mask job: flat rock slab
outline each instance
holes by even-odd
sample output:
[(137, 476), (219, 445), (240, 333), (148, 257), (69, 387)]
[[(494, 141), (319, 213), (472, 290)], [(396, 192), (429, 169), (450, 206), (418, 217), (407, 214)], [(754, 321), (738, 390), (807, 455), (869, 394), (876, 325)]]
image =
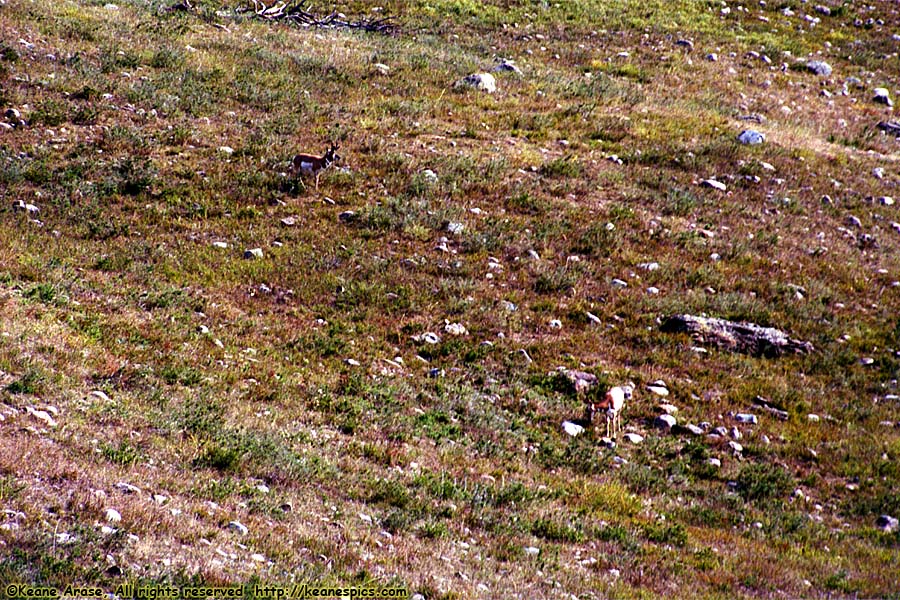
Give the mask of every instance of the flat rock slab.
[(754, 356), (777, 357), (787, 354), (807, 354), (814, 350), (811, 343), (790, 338), (783, 332), (777, 329), (744, 322), (734, 322), (723, 319), (702, 317), (683, 314), (670, 316), (663, 321), (660, 330), (665, 333), (688, 333), (695, 341), (712, 345), (724, 350), (748, 354)]

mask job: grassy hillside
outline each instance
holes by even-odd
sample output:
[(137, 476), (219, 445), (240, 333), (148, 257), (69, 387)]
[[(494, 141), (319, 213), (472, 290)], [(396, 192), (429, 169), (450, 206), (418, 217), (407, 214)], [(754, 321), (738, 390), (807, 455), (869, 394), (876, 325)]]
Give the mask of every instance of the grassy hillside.
[[(896, 1), (747, 3), (689, 0), (585, 0), (555, 3), (506, 0), (360, 0), (312, 8), (354, 18), (392, 16), (399, 29), (391, 36), (262, 22), (232, 3), (196, 0), (192, 11), (169, 11), (157, 0), (4, 0), (0, 13), (0, 258), (0, 583), (116, 585), (121, 582), (228, 585), (254, 582), (403, 587), (426, 598), (895, 597), (900, 587), (900, 533), (877, 526), (879, 515), (900, 516), (900, 206), (900, 141), (876, 127), (894, 112), (872, 100), (879, 86), (900, 98)], [(658, 329), (663, 316), (702, 314), (776, 327), (816, 347), (809, 355), (762, 359), (728, 352)], [(641, 443), (601, 444), (602, 427), (571, 438), (560, 423), (581, 416), (583, 404), (558, 366), (597, 374), (599, 393), (630, 380), (638, 387), (624, 411), (625, 431), (643, 436)], [(323, 151), (333, 139), (343, 159), (314, 182), (287, 173), (294, 153)], [(653, 425), (663, 402), (676, 406), (678, 423), (727, 428), (724, 436), (661, 431)], [(502, 59), (514, 60), (522, 73), (497, 72), (494, 95), (453, 85), (468, 74), (492, 69)], [(736, 136), (749, 127), (766, 135), (765, 144), (742, 145)], [(807, 60), (827, 61), (834, 72), (820, 77), (805, 67)], [(784, 421), (753, 403), (758, 396), (789, 415)], [(659, 379), (671, 393), (664, 399), (646, 388)], [(755, 413), (758, 424), (738, 423), (735, 413)], [(700, 185), (711, 177), (726, 191)]]

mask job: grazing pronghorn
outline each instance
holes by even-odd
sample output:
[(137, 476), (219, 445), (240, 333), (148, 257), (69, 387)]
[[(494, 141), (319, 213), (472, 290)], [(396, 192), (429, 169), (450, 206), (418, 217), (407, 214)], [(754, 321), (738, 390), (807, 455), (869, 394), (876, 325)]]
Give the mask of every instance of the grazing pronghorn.
[(620, 414), (626, 400), (631, 399), (634, 389), (634, 385), (630, 383), (623, 386), (617, 386), (609, 389), (602, 400), (598, 402), (589, 402), (586, 407), (585, 415), (587, 420), (591, 422), (594, 413), (602, 410), (606, 411), (607, 437), (611, 437), (617, 435), (621, 425), (620, 418)]
[(341, 157), (335, 153), (338, 149), (338, 145), (332, 142), (328, 150), (321, 156), (316, 156), (308, 154), (299, 154), (294, 156), (291, 162), (291, 170), (296, 175), (304, 174), (309, 175), (315, 175), (316, 179), (316, 188), (318, 191), (319, 174), (325, 169)]

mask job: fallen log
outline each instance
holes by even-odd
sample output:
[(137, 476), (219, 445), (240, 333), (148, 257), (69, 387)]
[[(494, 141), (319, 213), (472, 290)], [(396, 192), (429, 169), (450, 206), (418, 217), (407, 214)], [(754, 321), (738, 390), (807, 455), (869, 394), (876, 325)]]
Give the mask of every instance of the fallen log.
[(735, 322), (717, 318), (702, 317), (683, 314), (666, 317), (659, 329), (666, 333), (688, 333), (696, 342), (709, 344), (724, 350), (748, 354), (753, 356), (776, 357), (788, 354), (804, 354), (812, 352), (814, 349), (811, 343), (790, 338), (783, 332), (777, 329), (744, 322)]
[(385, 34), (395, 33), (398, 29), (391, 16), (386, 16), (378, 18), (361, 18), (355, 21), (348, 20), (344, 15), (334, 12), (324, 16), (318, 15), (307, 8), (308, 0), (280, 0), (269, 6), (261, 0), (251, 0), (252, 7), (244, 5), (237, 12), (252, 13), (256, 18), (271, 22), (281, 21), (300, 26), (308, 26), (320, 28), (341, 28), (354, 29)]

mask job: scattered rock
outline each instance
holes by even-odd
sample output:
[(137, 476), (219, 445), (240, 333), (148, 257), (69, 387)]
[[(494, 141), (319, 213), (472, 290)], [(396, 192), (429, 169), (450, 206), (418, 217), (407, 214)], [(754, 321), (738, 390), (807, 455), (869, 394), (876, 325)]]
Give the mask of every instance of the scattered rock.
[(878, 203), (884, 206), (892, 206), (895, 204), (895, 200), (889, 196), (882, 196), (877, 198)]
[(708, 53), (705, 58), (709, 61), (712, 62), (717, 62), (718, 60), (718, 55), (715, 53)]
[(757, 131), (748, 129), (741, 132), (738, 136), (738, 141), (743, 144), (754, 145), (765, 143), (765, 135)]
[(627, 433), (623, 435), (627, 441), (633, 444), (639, 444), (644, 441), (644, 437), (638, 434), (634, 433)]
[(342, 212), (338, 215), (339, 221), (343, 223), (351, 223), (355, 221), (357, 217), (356, 211), (348, 210)]
[(564, 421), (562, 424), (563, 431), (570, 436), (574, 437), (584, 433), (585, 430), (583, 426), (577, 424), (570, 421)]
[(449, 222), (446, 226), (446, 230), (453, 235), (457, 235), (463, 232), (465, 228), (465, 224), (458, 222)]
[(381, 75), (385, 76), (389, 75), (391, 69), (388, 65), (381, 63), (374, 63), (373, 66), (373, 70), (377, 73)]
[(458, 323), (446, 323), (444, 329), (445, 332), (451, 335), (456, 336), (460, 336), (467, 335), (468, 331), (462, 324)]
[(665, 386), (655, 382), (654, 384), (647, 386), (647, 390), (656, 395), (660, 397), (669, 397), (669, 390)]
[(553, 319), (549, 321), (549, 327), (552, 329), (557, 329), (557, 330), (562, 328), (562, 322), (558, 319)]
[(820, 418), (818, 414), (811, 413), (807, 415), (808, 421), (814, 423), (820, 422)]
[(249, 533), (249, 529), (244, 525), (238, 521), (232, 521), (228, 523), (228, 529), (236, 532), (240, 535), (246, 535)]
[(651, 272), (658, 270), (660, 267), (659, 263), (655, 262), (644, 262), (646, 263), (641, 263), (636, 266), (641, 269)]
[(116, 523), (121, 522), (122, 518), (121, 514), (116, 510), (112, 508), (107, 508), (104, 513), (104, 516), (107, 522)]
[(53, 428), (57, 427), (57, 423), (55, 419), (50, 415), (50, 413), (44, 410), (37, 410), (31, 407), (26, 407), (26, 411), (34, 418), (42, 422), (47, 426)]
[(532, 556), (536, 556), (540, 554), (540, 549), (536, 547), (530, 546), (528, 546), (524, 548), (525, 555), (526, 554)]
[(227, 155), (231, 155), (234, 153), (234, 149), (228, 146), (222, 146), (218, 148), (218, 151), (222, 153)]
[(688, 50), (692, 50), (694, 48), (694, 44), (691, 40), (685, 39), (678, 39), (675, 43), (676, 45), (684, 47), (688, 49)]
[(654, 421), (654, 425), (659, 428), (668, 431), (678, 423), (675, 417), (669, 414), (664, 414), (658, 416)]
[(486, 73), (475, 73), (460, 80), (456, 83), (456, 87), (469, 87), (491, 94), (496, 93), (496, 81), (493, 75)]
[(725, 184), (714, 179), (710, 178), (711, 179), (706, 179), (701, 182), (701, 186), (715, 189), (723, 192), (727, 190), (727, 188)]
[(262, 259), (264, 255), (261, 248), (257, 247), (258, 248), (247, 249), (242, 256), (246, 259)]
[(37, 215), (41, 211), (36, 205), (24, 202), (23, 200), (19, 199), (13, 203), (13, 207), (14, 211), (23, 212), (32, 217)]
[(667, 414), (676, 414), (679, 409), (674, 405), (667, 403), (665, 403), (658, 406), (658, 408), (664, 413)]
[(280, 219), (280, 223), (284, 226), (291, 227), (295, 226), (297, 223), (296, 217), (290, 216)]
[(733, 440), (740, 440), (744, 437), (743, 436), (740, 431), (737, 427), (732, 427), (729, 433)]
[(887, 88), (879, 87), (874, 90), (874, 94), (873, 101), (876, 103), (883, 104), (891, 108), (893, 105), (892, 99), (890, 97), (890, 93)]
[(623, 289), (628, 287), (628, 283), (623, 280), (616, 278), (615, 278), (611, 281), (611, 285), (618, 288)]
[(361, 366), (361, 363), (357, 360), (352, 358), (348, 358), (344, 361), (347, 365), (352, 366)]
[(739, 413), (735, 415), (735, 419), (740, 423), (749, 424), (758, 424), (758, 419), (756, 415), (743, 413)]
[(522, 76), (522, 71), (514, 62), (510, 60), (504, 59), (491, 70), (494, 72), (511, 72), (518, 75)]
[(900, 122), (891, 121), (889, 122), (879, 122), (877, 126), (880, 129), (891, 135), (900, 136)]
[(858, 228), (861, 228), (862, 226), (861, 220), (857, 217), (853, 215), (849, 215), (846, 219), (847, 225)]
[(827, 62), (821, 61), (810, 61), (806, 63), (806, 68), (813, 73), (819, 76), (826, 77), (830, 76), (832, 73), (832, 68)]
[(743, 450), (743, 446), (739, 443), (735, 441), (730, 441), (729, 440), (728, 445), (733, 451), (733, 452), (737, 454), (742, 452)]
[(428, 184), (433, 184), (438, 182), (438, 176), (432, 169), (426, 169), (421, 172), (422, 177)]
[(880, 515), (876, 521), (876, 526), (883, 531), (887, 533), (892, 533), (900, 528), (900, 520), (889, 515)]
[(441, 339), (438, 335), (432, 332), (426, 332), (417, 336), (413, 336), (413, 340), (419, 343), (425, 343), (430, 345), (434, 345), (440, 343)]
[(721, 467), (721, 460), (717, 458), (713, 457), (712, 457), (707, 460), (707, 464), (708, 464), (714, 467)]
[(590, 390), (598, 384), (598, 379), (596, 375), (587, 372), (576, 370), (570, 370), (566, 369), (561, 372), (573, 385), (577, 394), (582, 394)]
[(683, 427), (687, 432), (695, 436), (699, 436), (703, 434), (704, 430), (698, 426), (693, 424), (688, 424)]
[(133, 485), (123, 482), (119, 482), (114, 485), (115, 488), (124, 493), (129, 494), (140, 494), (141, 490), (137, 487)]

